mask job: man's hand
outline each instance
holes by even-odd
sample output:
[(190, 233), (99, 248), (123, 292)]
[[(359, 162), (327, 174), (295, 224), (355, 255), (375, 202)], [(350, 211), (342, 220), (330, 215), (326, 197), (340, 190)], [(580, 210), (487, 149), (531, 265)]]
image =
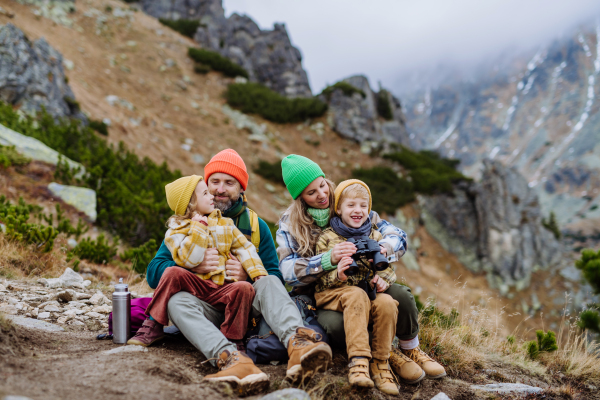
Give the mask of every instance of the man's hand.
[(214, 271), (218, 269), (219, 258), (217, 248), (208, 248), (205, 253), (203, 261), (199, 265), (195, 267), (190, 269), (191, 272), (202, 274), (206, 274)]
[(235, 278), (239, 282), (245, 281), (248, 279), (248, 275), (237, 258), (231, 253), (231, 259), (226, 260), (226, 274), (228, 278)]
[(348, 242), (343, 242), (334, 246), (331, 255), (331, 264), (336, 265), (345, 257), (349, 257), (356, 253), (357, 250), (355, 244)]
[(344, 271), (346, 271), (352, 263), (353, 259), (351, 257), (347, 256), (347, 257), (342, 258), (337, 266), (337, 275), (339, 280), (345, 282), (348, 278)]
[(371, 286), (376, 285), (376, 288), (378, 293), (382, 293), (383, 292), (389, 288), (389, 284), (378, 275), (375, 275), (371, 282)]

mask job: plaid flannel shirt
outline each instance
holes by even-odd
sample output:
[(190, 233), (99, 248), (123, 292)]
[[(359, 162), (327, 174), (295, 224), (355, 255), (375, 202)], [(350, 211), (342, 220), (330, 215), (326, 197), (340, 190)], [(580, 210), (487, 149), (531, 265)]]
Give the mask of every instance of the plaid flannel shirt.
[[(352, 276), (348, 276), (346, 281), (339, 280), (336, 268), (321, 276), (317, 282), (315, 289), (316, 292), (321, 292), (325, 290), (345, 285), (350, 286), (357, 286), (362, 279), (372, 280), (374, 276), (373, 272), (367, 260), (362, 258), (356, 263), (360, 266), (358, 272)], [(324, 253), (331, 249), (337, 244), (347, 241), (347, 239), (336, 232), (330, 227), (323, 231), (318, 241), (316, 248), (316, 252), (320, 254)], [(384, 270), (376, 272), (382, 278), (390, 285), (397, 280), (393, 267), (390, 266)], [(369, 237), (379, 242), (383, 237), (376, 229), (372, 229)]]
[(225, 268), (226, 262), (232, 252), (237, 257), (244, 269), (252, 279), (262, 275), (268, 275), (258, 255), (255, 247), (239, 230), (230, 218), (222, 217), (220, 210), (215, 210), (208, 217), (208, 226), (192, 220), (184, 220), (180, 224), (172, 220), (165, 235), (165, 244), (171, 253), (175, 262), (179, 266), (189, 269), (196, 267), (202, 262), (207, 248), (217, 248), (219, 255), (219, 262), (218, 269), (208, 274), (195, 274), (202, 279), (210, 279), (218, 285), (223, 285), (225, 280)]
[[(289, 231), (288, 222), (289, 216), (285, 213), (279, 221), (279, 228), (277, 232), (276, 239), (278, 246), (277, 252), (279, 257), (279, 268), (286, 283), (292, 286), (306, 286), (316, 281), (325, 272), (322, 267), (321, 263), (322, 253), (311, 257), (303, 257), (298, 254), (298, 244)], [(377, 228), (377, 231), (384, 237), (378, 243), (386, 248), (389, 260), (392, 262), (399, 260), (404, 254), (407, 248), (406, 233), (383, 219), (376, 212), (372, 211), (370, 216), (373, 223)], [(314, 234), (320, 236), (323, 230), (318, 230)]]

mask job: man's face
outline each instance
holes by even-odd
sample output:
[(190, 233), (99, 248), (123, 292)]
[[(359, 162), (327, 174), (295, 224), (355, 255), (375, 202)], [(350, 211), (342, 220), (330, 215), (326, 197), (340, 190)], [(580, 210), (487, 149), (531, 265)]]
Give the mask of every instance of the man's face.
[(233, 176), (223, 173), (213, 173), (208, 180), (208, 190), (214, 197), (214, 207), (222, 211), (226, 211), (239, 199), (241, 191), (241, 185)]

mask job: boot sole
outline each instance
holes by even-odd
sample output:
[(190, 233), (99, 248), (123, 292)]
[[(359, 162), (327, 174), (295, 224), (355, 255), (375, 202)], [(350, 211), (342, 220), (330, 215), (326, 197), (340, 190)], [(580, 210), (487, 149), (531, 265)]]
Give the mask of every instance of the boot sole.
[(444, 372), (441, 374), (433, 376), (427, 375), (427, 378), (430, 379), (439, 379), (444, 377), (448, 374), (445, 372)]
[(128, 340), (126, 344), (129, 345), (138, 345), (146, 347), (148, 347), (157, 342), (165, 338), (167, 336), (162, 336), (158, 338), (147, 344), (144, 343), (138, 340), (131, 338), (133, 339)]
[(267, 391), (270, 384), (268, 376), (264, 373), (249, 375), (241, 379), (234, 376), (227, 376), (215, 378), (205, 378), (205, 380), (213, 382), (224, 382), (229, 383), (239, 396), (243, 397), (258, 394)]
[(327, 343), (314, 348), (309, 352), (302, 356), (300, 365), (295, 365), (286, 371), (286, 380), (290, 381), (293, 385), (309, 383), (313, 376), (320, 372), (324, 372), (331, 366), (332, 356), (331, 350)]
[(412, 385), (418, 383), (424, 379), (426, 378), (426, 373), (423, 371), (421, 376), (418, 378), (414, 380), (407, 380), (403, 378), (399, 377), (400, 379), (403, 383)]

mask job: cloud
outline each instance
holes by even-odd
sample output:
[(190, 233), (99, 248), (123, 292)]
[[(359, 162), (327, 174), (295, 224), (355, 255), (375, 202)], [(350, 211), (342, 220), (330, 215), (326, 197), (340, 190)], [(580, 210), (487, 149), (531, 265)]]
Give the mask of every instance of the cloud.
[(397, 0), (272, 0), (223, 0), (227, 16), (234, 12), (250, 15), (263, 29), (271, 29), (274, 22), (284, 22), (295, 46), (299, 47), (304, 57), (303, 64), (308, 73), (313, 93), (320, 92), (325, 86), (345, 77), (359, 73), (367, 75), (375, 88), (379, 81), (396, 92), (401, 91), (402, 77), (443, 64), (466, 66), (475, 64), (510, 48), (526, 49), (563, 35), (581, 22), (600, 15), (600, 2), (595, 0)]

